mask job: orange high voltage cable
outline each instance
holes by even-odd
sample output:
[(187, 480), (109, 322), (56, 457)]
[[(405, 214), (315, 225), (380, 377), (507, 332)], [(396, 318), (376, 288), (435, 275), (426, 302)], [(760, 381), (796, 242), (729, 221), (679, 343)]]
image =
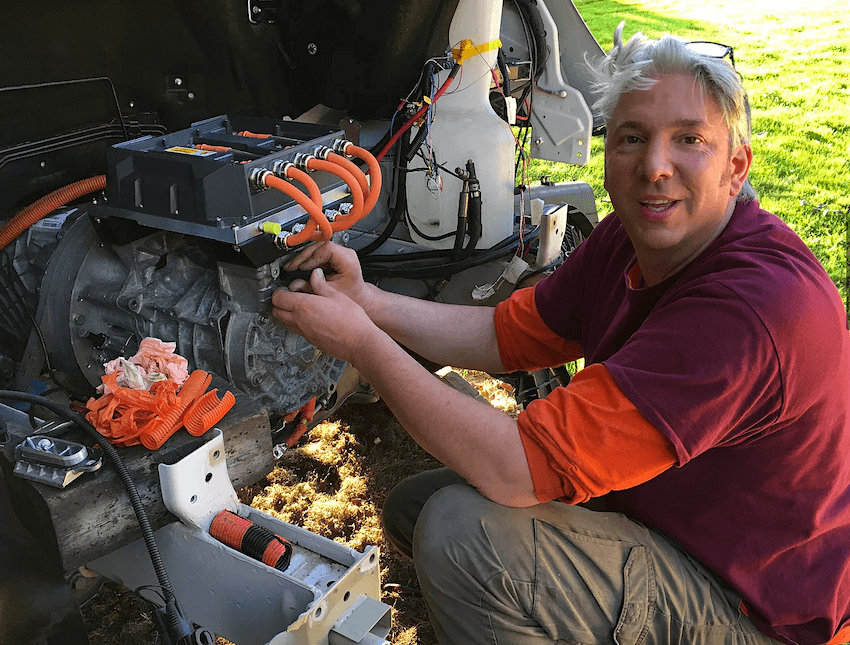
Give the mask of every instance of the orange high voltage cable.
[(52, 211), (72, 201), (88, 194), (102, 190), (106, 187), (106, 175), (100, 175), (79, 181), (58, 189), (43, 197), (21, 211), (0, 228), (0, 251), (4, 248), (28, 228)]
[[(333, 232), (331, 225), (322, 211), (321, 207), (317, 205), (300, 190), (285, 180), (270, 173), (263, 179), (266, 186), (279, 190), (294, 199), (310, 216), (307, 226), (301, 231), (286, 238), (286, 246), (295, 246), (311, 240), (317, 241), (322, 239), (329, 240)], [(315, 226), (319, 226), (320, 232), (315, 231)], [(309, 226), (312, 221), (314, 226)]]
[(350, 155), (358, 158), (366, 162), (369, 169), (369, 174), (370, 184), (368, 192), (368, 197), (364, 203), (363, 217), (369, 214), (376, 203), (380, 195), (382, 184), (382, 176), (379, 162), (369, 151), (350, 142), (346, 141), (342, 143), (342, 150), (344, 154)]
[(313, 170), (321, 170), (337, 176), (347, 184), (351, 193), (354, 206), (348, 215), (337, 219), (338, 220), (332, 223), (333, 232), (345, 230), (362, 217), (364, 204), (364, 196), (359, 184), (353, 174), (338, 164), (313, 157), (310, 157), (305, 164), (307, 168)]

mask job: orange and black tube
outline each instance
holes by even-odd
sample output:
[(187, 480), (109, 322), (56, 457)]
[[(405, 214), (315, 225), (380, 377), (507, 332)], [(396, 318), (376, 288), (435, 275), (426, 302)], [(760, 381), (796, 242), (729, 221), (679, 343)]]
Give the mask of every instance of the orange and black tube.
[(209, 532), (211, 536), (230, 547), (270, 566), (281, 571), (285, 571), (291, 560), (293, 549), (292, 544), (286, 539), (274, 534), (266, 528), (256, 524), (229, 511), (223, 510), (217, 514), (212, 523)]

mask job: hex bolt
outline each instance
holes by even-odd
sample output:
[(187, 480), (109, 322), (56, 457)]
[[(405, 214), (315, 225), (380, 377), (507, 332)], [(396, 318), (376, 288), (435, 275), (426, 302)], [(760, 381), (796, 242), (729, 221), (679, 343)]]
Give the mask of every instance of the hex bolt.
[(193, 92), (189, 92), (187, 95), (187, 99), (192, 102), (195, 98), (195, 94)]
[(176, 77), (174, 80), (174, 85), (178, 87), (182, 86), (183, 84), (183, 79), (180, 77)]
[(540, 137), (539, 137), (534, 140), (534, 143), (539, 146), (540, 145), (542, 145), (543, 141), (544, 140)]
[(565, 98), (568, 96), (568, 92), (565, 90), (561, 90), (558, 94), (561, 98)]
[(85, 320), (85, 316), (81, 314), (77, 314), (73, 316), (73, 321), (76, 325), (80, 325), (84, 324)]
[(316, 43), (309, 43), (307, 47), (307, 50), (310, 55), (314, 55), (317, 53), (318, 49)]

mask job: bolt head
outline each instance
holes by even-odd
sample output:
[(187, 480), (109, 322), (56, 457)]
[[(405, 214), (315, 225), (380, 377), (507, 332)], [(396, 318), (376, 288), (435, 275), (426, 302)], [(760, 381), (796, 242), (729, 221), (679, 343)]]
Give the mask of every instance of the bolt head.
[(318, 49), (317, 45), (314, 43), (309, 43), (307, 47), (307, 50), (310, 55), (314, 55), (317, 53)]
[(558, 93), (561, 98), (565, 98), (568, 96), (568, 92), (566, 90), (562, 90)]
[(183, 85), (183, 79), (179, 77), (174, 78), (174, 82), (175, 86), (179, 87)]
[(534, 140), (534, 143), (539, 146), (540, 145), (542, 145), (543, 141), (544, 140), (540, 137), (539, 137)]

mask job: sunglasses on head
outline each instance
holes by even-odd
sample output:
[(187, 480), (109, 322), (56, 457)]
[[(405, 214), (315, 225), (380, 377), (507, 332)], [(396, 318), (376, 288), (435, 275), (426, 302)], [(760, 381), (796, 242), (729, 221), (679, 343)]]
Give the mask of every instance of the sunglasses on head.
[(693, 41), (686, 43), (686, 47), (698, 54), (712, 58), (723, 59), (728, 57), (734, 70), (735, 67), (734, 51), (731, 46), (715, 42), (705, 41)]

